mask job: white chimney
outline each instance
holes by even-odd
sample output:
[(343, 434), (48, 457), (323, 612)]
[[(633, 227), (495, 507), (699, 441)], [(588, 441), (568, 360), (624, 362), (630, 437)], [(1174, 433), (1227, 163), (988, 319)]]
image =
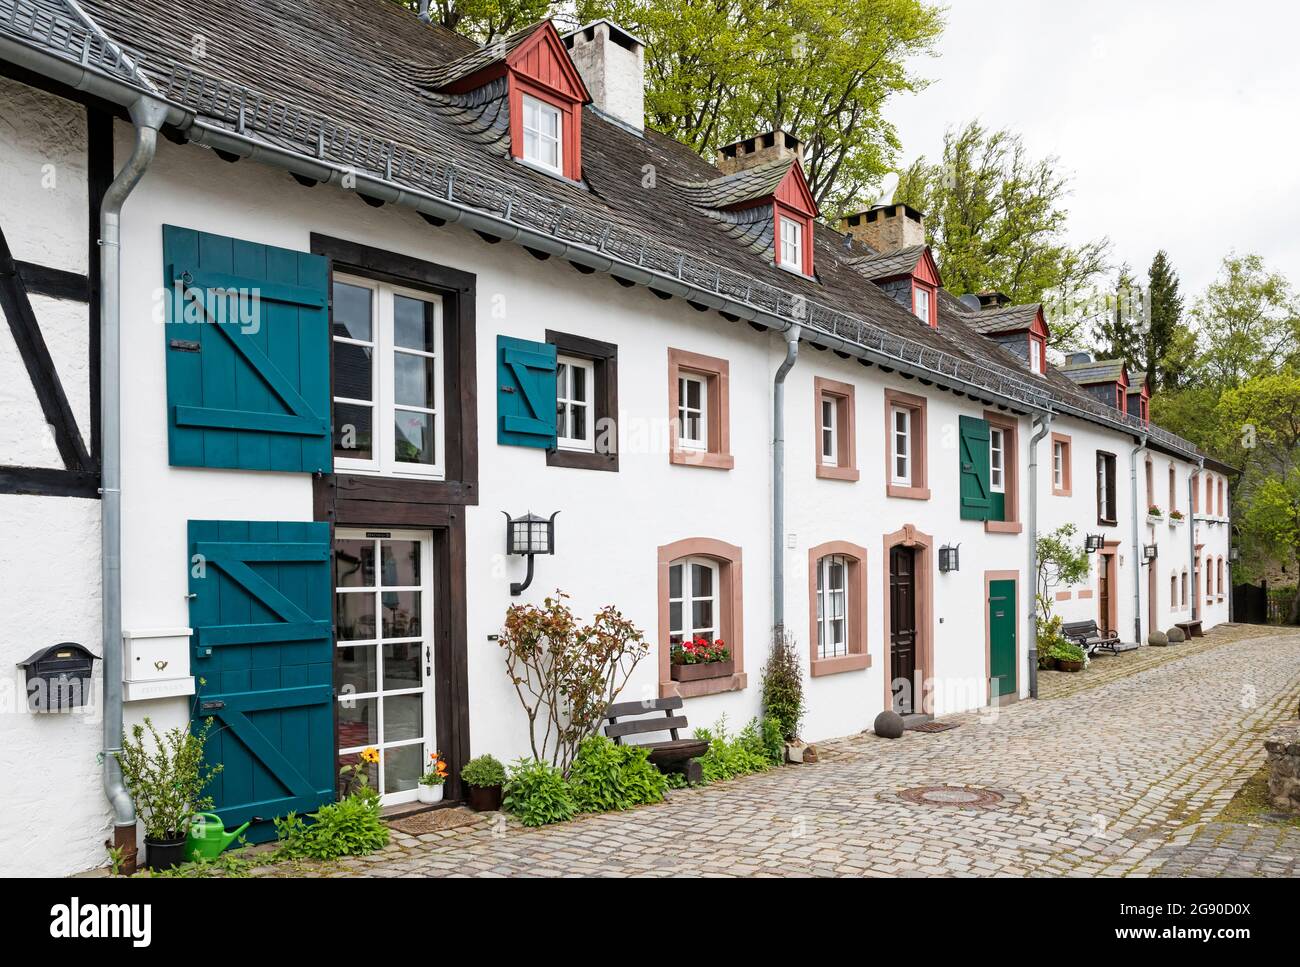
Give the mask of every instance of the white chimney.
[(644, 131), (644, 42), (609, 20), (600, 19), (579, 28), (563, 37), (575, 66), (591, 94), (594, 106), (608, 116), (638, 131)]

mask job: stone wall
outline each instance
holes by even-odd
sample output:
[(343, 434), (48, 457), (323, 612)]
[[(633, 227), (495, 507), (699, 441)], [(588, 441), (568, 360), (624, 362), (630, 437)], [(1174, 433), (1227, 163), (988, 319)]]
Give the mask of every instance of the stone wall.
[(1282, 725), (1273, 732), (1265, 742), (1269, 768), (1269, 791), (1272, 804), (1280, 810), (1300, 815), (1300, 721)]

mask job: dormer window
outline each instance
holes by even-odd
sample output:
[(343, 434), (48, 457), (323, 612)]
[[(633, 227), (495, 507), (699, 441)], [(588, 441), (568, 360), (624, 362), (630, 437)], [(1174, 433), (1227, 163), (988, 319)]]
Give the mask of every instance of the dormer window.
[(782, 216), (779, 223), (780, 245), (780, 266), (799, 272), (804, 272), (804, 228), (801, 222), (789, 217)]
[(1038, 375), (1044, 375), (1044, 347), (1041, 341), (1031, 336), (1029, 342), (1031, 372)]
[(523, 159), (531, 163), (558, 173), (563, 173), (563, 114), (559, 108), (526, 94), (522, 96), (523, 118)]
[(928, 326), (933, 326), (933, 308), (932, 304), (935, 299), (935, 294), (934, 290), (916, 281), (913, 286), (913, 311), (920, 321)]

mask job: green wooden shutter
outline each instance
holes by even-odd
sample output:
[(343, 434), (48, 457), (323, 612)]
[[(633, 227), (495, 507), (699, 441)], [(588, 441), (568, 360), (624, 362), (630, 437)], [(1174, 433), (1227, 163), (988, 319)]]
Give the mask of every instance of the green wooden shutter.
[(981, 419), (961, 415), (959, 419), (960, 499), (960, 518), (974, 520), (988, 520), (990, 512), (990, 441), (989, 424)]
[(170, 464), (184, 466), (301, 472), (331, 472), (329, 334), (329, 266), (324, 257), (164, 225), (164, 282), (167, 289), (166, 345)]
[[(334, 799), (335, 753), (333, 679), (332, 596), (329, 525), (325, 523), (219, 521), (190, 521), (188, 531), (192, 674), (198, 679), (195, 726), (208, 717), (215, 719), (205, 752), (208, 761), (224, 766), (208, 789), (227, 828), (257, 817), (266, 820), (293, 811), (304, 813)], [(271, 822), (260, 822), (248, 831), (251, 842), (275, 837)]]
[(502, 336), (497, 337), (498, 414), (498, 444), (554, 449), (556, 443), (557, 353), (555, 345)]

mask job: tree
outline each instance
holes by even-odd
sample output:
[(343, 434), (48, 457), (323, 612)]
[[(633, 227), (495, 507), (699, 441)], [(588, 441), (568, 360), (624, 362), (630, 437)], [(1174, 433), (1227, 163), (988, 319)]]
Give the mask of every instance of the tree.
[[(1272, 552), (1275, 557), (1300, 569), (1300, 471), (1293, 471), (1285, 477), (1270, 477), (1264, 481), (1255, 494), (1244, 517), (1243, 530), (1261, 549)], [(1293, 596), (1287, 624), (1300, 624), (1300, 592)]]
[[(1068, 305), (1105, 272), (1109, 241), (1104, 239), (1073, 246), (1066, 241), (1068, 180), (1055, 157), (1032, 159), (1020, 136), (1007, 130), (991, 131), (975, 120), (960, 130), (946, 132), (942, 160), (935, 164), (919, 157), (902, 176), (895, 198), (925, 213), (928, 239), (936, 253), (946, 288), (957, 294), (996, 289), (1018, 302), (1049, 301), (1053, 307)], [(1070, 346), (1082, 335), (1083, 321), (1074, 311), (1053, 311), (1053, 345)]]
[(1073, 540), (1077, 530), (1074, 524), (1065, 524), (1050, 533), (1036, 537), (1037, 570), (1036, 579), (1037, 606), (1040, 618), (1045, 620), (1051, 618), (1053, 607), (1052, 589), (1058, 586), (1076, 584), (1087, 578), (1091, 568), (1090, 556), (1082, 545), (1074, 545)]
[(1182, 325), (1183, 300), (1179, 290), (1179, 280), (1168, 259), (1167, 253), (1161, 248), (1154, 257), (1148, 272), (1148, 288), (1150, 304), (1148, 319), (1149, 325), (1142, 349), (1143, 360), (1148, 382), (1153, 391), (1177, 386), (1190, 363), (1190, 357), (1194, 350), (1194, 339)]
[[(546, 0), (434, 0), (429, 7), (433, 22), (483, 43), (506, 36), (547, 16), (554, 4)], [(413, 11), (419, 7), (418, 0), (398, 0)]]
[(941, 10), (921, 0), (786, 0), (780, 4), (759, 0), (579, 0), (577, 10), (580, 21), (606, 16), (642, 38), (647, 43), (646, 118), (648, 125), (682, 142), (711, 162), (722, 145), (780, 128), (803, 142), (805, 171), (814, 197), (828, 218), (846, 210), (892, 166), (899, 145), (894, 128), (883, 116), (883, 106), (892, 95), (920, 89), (925, 84), (905, 67), (914, 56), (931, 51), (943, 27)]
[(1192, 314), (1204, 350), (1201, 361), (1207, 379), (1225, 389), (1239, 386), (1251, 376), (1275, 372), (1284, 365), (1300, 363), (1300, 307), (1286, 277), (1268, 270), (1261, 256), (1229, 254), (1223, 261), (1219, 275), (1196, 302)]
[(1143, 356), (1143, 343), (1149, 327), (1145, 304), (1129, 265), (1120, 265), (1111, 291), (1106, 292), (1099, 313), (1097, 358), (1123, 360), (1130, 369), (1140, 369)]

